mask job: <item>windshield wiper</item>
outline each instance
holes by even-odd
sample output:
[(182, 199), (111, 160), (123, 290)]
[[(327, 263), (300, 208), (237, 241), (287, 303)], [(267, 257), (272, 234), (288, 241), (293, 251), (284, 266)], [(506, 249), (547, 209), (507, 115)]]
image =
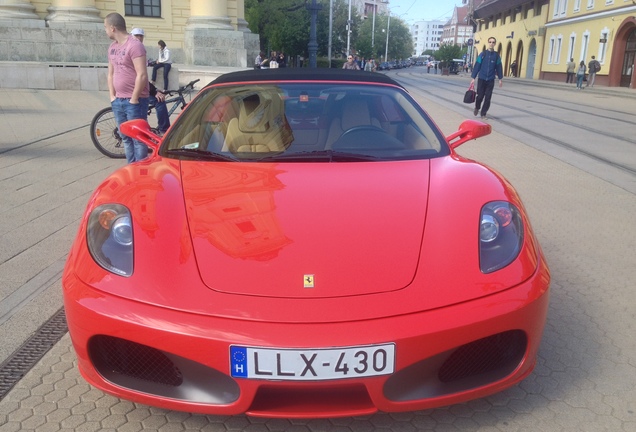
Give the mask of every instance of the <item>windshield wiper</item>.
[(184, 156), (192, 158), (204, 160), (219, 161), (224, 161), (237, 162), (237, 159), (233, 157), (224, 155), (217, 153), (204, 150), (181, 148), (176, 149), (171, 149), (167, 150), (167, 154), (171, 155), (180, 156)]
[(263, 162), (281, 161), (294, 162), (314, 162), (322, 160), (333, 162), (362, 161), (375, 161), (383, 159), (380, 157), (365, 154), (327, 150), (323, 150), (321, 151), (312, 151), (289, 153), (283, 153), (252, 160), (254, 161)]

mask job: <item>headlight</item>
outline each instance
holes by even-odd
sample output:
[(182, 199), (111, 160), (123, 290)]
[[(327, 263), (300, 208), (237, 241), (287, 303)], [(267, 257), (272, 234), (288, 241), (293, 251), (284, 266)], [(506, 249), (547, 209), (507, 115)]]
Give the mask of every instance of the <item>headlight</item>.
[(519, 255), (523, 241), (523, 223), (518, 209), (510, 203), (503, 201), (495, 201), (487, 204), (482, 208), (480, 216), (479, 238), (480, 258), (480, 268), (483, 273), (491, 273), (508, 265)]
[(132, 222), (129, 210), (125, 206), (117, 204), (105, 204), (94, 209), (89, 216), (87, 231), (87, 242), (89, 250), (95, 262), (108, 271), (123, 276), (131, 276), (133, 271), (133, 235)]

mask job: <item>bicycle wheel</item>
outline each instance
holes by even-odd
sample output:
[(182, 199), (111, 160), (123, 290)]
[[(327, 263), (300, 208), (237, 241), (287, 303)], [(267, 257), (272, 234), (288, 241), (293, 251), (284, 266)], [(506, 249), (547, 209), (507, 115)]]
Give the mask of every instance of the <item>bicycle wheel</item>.
[(98, 150), (103, 154), (111, 158), (125, 158), (125, 154), (123, 142), (118, 130), (117, 124), (110, 106), (99, 111), (94, 117), (91, 123), (90, 132), (93, 143)]

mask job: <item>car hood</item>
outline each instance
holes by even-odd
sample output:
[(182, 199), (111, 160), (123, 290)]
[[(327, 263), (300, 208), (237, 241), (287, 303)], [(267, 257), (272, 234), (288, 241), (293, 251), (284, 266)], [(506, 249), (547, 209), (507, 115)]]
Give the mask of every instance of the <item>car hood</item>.
[(213, 163), (186, 161), (181, 163), (182, 182), (188, 223), (197, 264), (203, 282), (211, 289), (219, 292), (253, 296), (296, 298), (322, 298), (352, 296), (399, 290), (409, 285), (415, 275), (420, 255), (428, 198), (429, 160), (413, 161), (354, 163)]

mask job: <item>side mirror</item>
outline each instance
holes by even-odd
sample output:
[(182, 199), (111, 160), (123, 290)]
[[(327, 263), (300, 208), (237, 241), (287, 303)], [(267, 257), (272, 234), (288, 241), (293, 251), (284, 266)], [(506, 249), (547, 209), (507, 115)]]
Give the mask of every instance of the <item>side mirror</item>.
[(125, 122), (120, 125), (120, 131), (124, 134), (134, 139), (139, 140), (154, 150), (157, 150), (162, 138), (153, 133), (147, 121), (142, 119), (136, 119)]
[(460, 124), (458, 131), (446, 137), (446, 141), (453, 150), (465, 142), (471, 140), (490, 134), (492, 129), (491, 125), (477, 120), (466, 120)]

